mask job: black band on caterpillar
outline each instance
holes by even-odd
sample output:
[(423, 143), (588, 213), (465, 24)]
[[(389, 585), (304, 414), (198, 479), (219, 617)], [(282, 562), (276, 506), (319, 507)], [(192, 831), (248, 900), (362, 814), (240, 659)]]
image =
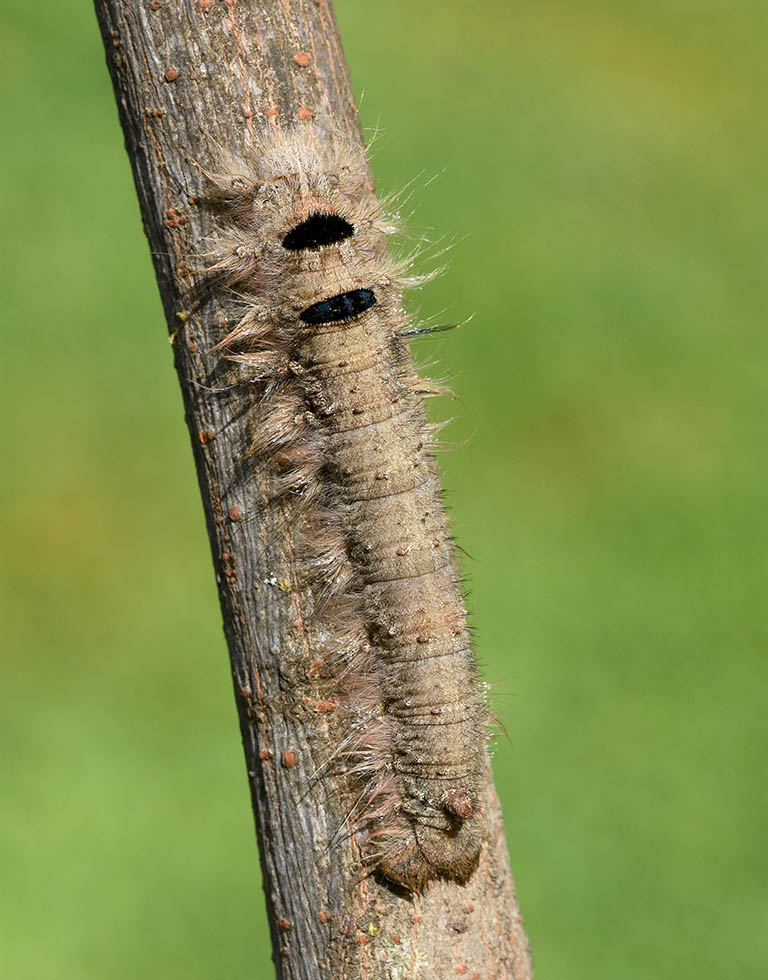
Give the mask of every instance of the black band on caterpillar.
[(350, 319), (371, 308), (376, 302), (376, 297), (371, 289), (358, 289), (334, 296), (316, 303), (303, 311), (300, 315), (300, 319), (307, 324), (318, 325), (337, 321)]
[(355, 230), (350, 223), (338, 215), (334, 214), (316, 212), (289, 232), (283, 240), (283, 248), (295, 251), (306, 249), (314, 250), (330, 244), (337, 243), (353, 235)]
[[(338, 701), (338, 747), (326, 765), (340, 766), (350, 782), (350, 809), (343, 825), (356, 834), (366, 860), (388, 879), (416, 892), (438, 876), (466, 881), (475, 868), (482, 845), (481, 785), (487, 712), (475, 668), (434, 454), (437, 428), (428, 423), (421, 395), (436, 388), (417, 376), (402, 338), (422, 332), (404, 312), (401, 290), (420, 281), (411, 275), (409, 260), (395, 261), (387, 249), (387, 236), (398, 230), (397, 221), (376, 198), (363, 151), (355, 142), (305, 126), (289, 132), (272, 129), (247, 161), (230, 161), (224, 173), (213, 177), (230, 209), (231, 223), (220, 235), (217, 265), (246, 307), (240, 320), (218, 347), (263, 384), (263, 402), (252, 418), (252, 453), (275, 467), (275, 495), (282, 494), (304, 581), (305, 626), (323, 663), (318, 695)], [(340, 321), (344, 329), (306, 329)]]

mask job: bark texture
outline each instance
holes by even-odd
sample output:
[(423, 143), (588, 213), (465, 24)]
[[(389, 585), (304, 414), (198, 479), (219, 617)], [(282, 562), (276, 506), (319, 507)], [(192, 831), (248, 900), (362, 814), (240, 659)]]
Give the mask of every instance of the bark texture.
[(199, 166), (210, 167), (213, 145), (241, 150), (275, 118), (288, 125), (311, 118), (320, 129), (340, 128), (360, 140), (358, 119), (333, 13), (327, 0), (95, 0), (109, 65), (174, 350), (208, 525), (228, 644), (260, 850), (277, 976), (291, 980), (409, 978), (439, 980), (452, 976), (520, 980), (532, 977), (530, 957), (510, 873), (499, 807), (488, 768), (482, 790), (484, 843), (478, 869), (465, 886), (443, 880), (430, 884), (422, 896), (410, 896), (364, 873), (354, 838), (336, 834), (348, 808), (347, 791), (330, 771), (315, 777), (337, 745), (328, 702), (320, 700), (312, 668), (317, 658), (302, 624), (312, 599), (303, 592), (280, 504), (268, 504), (269, 475), (257, 466), (240, 466), (249, 439), (247, 421), (259, 398), (255, 385), (224, 391), (217, 360), (208, 354), (222, 335), (225, 310), (215, 289), (201, 289), (195, 256), (205, 252), (216, 223), (203, 203), (207, 184)]

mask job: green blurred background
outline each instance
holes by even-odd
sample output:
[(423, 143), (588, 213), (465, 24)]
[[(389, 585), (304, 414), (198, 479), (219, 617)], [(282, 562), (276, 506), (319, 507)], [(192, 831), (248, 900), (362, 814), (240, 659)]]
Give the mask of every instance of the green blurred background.
[[(382, 124), (374, 163), (381, 186), (395, 188), (418, 174), (414, 228), (455, 240), (448, 273), (418, 297), (423, 314), (475, 318), (467, 328), (420, 345), (464, 398), (448, 437), (465, 445), (442, 458), (459, 541), (478, 560), (466, 562), (480, 657), (510, 742), (501, 737), (494, 756), (512, 860), (540, 980), (758, 980), (768, 972), (766, 585), (768, 581), (766, 413), (766, 133), (768, 10), (763, 0), (489, 0), (485, 3), (337, 0), (336, 6), (366, 125)], [(0, 976), (21, 980), (267, 978), (271, 965), (246, 782), (207, 541), (175, 374), (96, 23), (89, 5), (46, 1), (0, 14), (3, 280), (2, 679), (0, 694)]]

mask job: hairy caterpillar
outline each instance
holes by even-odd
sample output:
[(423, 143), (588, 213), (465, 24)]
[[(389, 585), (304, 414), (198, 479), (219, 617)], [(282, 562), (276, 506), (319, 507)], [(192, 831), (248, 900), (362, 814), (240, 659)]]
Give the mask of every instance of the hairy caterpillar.
[(415, 373), (404, 338), (415, 332), (403, 307), (402, 290), (414, 282), (407, 265), (390, 257), (387, 237), (397, 230), (396, 219), (377, 201), (360, 146), (340, 136), (323, 137), (309, 124), (286, 134), (274, 127), (246, 160), (228, 159), (220, 174), (210, 174), (230, 220), (217, 241), (215, 268), (246, 302), (241, 318), (216, 348), (264, 386), (250, 451), (273, 460), (278, 488), (299, 506), (296, 533), (303, 540), (304, 568), (321, 597), (313, 624), (347, 711), (338, 754), (355, 785), (359, 800), (352, 814), (369, 860), (386, 878), (415, 892), (440, 875), (465, 882), (475, 867), (482, 842), (478, 785), (483, 762), (485, 717), (457, 577), (422, 394), (432, 387)]

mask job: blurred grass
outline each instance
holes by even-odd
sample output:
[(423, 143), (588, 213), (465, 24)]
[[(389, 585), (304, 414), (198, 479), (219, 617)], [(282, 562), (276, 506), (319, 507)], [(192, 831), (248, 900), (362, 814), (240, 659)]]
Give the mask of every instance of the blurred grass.
[[(520, 0), (513, 4), (390, 0), (383, 8), (339, 0), (336, 5), (365, 123), (384, 127), (374, 161), (381, 186), (397, 188), (419, 172), (440, 177), (416, 192), (415, 230), (456, 239), (448, 273), (418, 299), (424, 315), (475, 316), (470, 326), (418, 348), (452, 376), (463, 401), (447, 437), (466, 444), (443, 459), (459, 541), (479, 560), (467, 562), (479, 654), (512, 744), (500, 739), (494, 759), (516, 877), (540, 980), (762, 979), (768, 954), (765, 756), (768, 747), (765, 595), (768, 575), (766, 416), (766, 46), (768, 7), (717, 0)], [(170, 352), (92, 10), (47, 1), (0, 14), (2, 161), (4, 474), (0, 492), (3, 624), (0, 807), (0, 975), (22, 980), (270, 976), (269, 951), (241, 752), (203, 520)]]

